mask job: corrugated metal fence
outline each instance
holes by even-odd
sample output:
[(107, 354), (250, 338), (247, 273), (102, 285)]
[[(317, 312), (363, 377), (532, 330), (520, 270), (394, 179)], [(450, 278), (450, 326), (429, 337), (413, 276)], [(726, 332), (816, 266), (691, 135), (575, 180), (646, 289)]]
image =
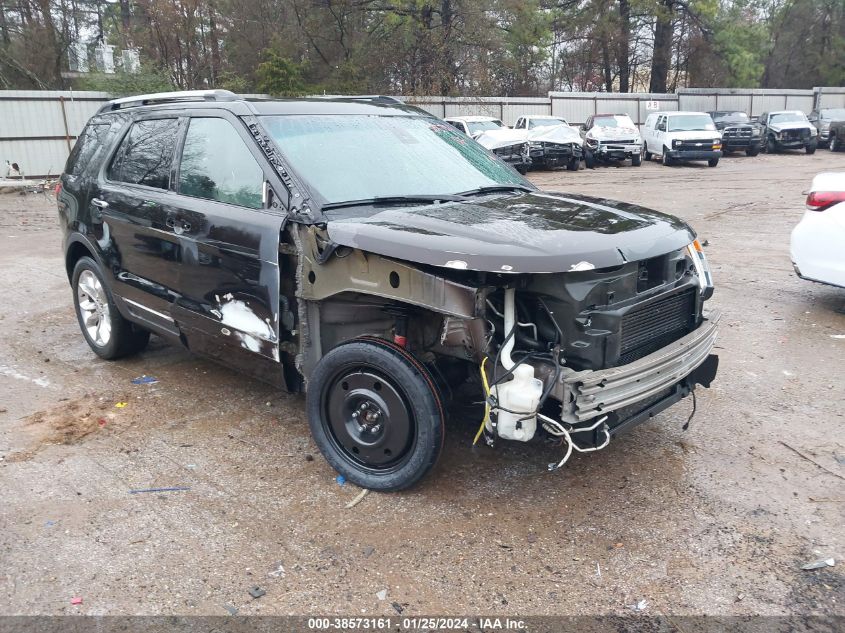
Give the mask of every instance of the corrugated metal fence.
[[(676, 94), (551, 92), (547, 97), (404, 97), (404, 101), (417, 106), (441, 118), (462, 115), (487, 115), (499, 118), (512, 126), (518, 117), (525, 114), (562, 116), (572, 125), (581, 124), (591, 115), (603, 112), (626, 113), (640, 126), (651, 110), (743, 110), (757, 116), (766, 110), (797, 109), (808, 113), (815, 107), (845, 107), (845, 88), (824, 87), (811, 90), (717, 89), (681, 89)], [(18, 163), (26, 176), (54, 176), (61, 172), (71, 147), (86, 122), (110, 96), (105, 92), (43, 91), (0, 91), (0, 178), (3, 174), (6, 161)]]

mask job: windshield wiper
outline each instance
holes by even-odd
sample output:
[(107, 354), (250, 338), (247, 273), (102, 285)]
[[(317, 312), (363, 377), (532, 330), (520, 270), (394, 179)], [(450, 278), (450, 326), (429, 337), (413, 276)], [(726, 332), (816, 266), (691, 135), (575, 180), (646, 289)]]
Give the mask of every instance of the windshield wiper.
[(458, 196), (468, 196), (481, 195), (498, 192), (509, 192), (518, 191), (529, 192), (533, 190), (526, 185), (512, 184), (506, 185), (493, 185), (485, 186), (459, 193)]
[(327, 203), (321, 206), (321, 210), (334, 209), (348, 207), (373, 205), (388, 204), (415, 203), (434, 203), (438, 201), (461, 201), (465, 199), (462, 195), (447, 194), (426, 194), (422, 195), (411, 195), (379, 196), (371, 198)]

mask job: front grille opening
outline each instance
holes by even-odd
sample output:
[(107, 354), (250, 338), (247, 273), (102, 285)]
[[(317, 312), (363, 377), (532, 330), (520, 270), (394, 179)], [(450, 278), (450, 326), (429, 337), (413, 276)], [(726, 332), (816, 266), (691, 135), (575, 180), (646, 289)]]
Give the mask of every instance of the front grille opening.
[(662, 298), (656, 301), (632, 308), (622, 317), (620, 355), (617, 365), (623, 365), (642, 358), (679, 339), (691, 331), (695, 323), (696, 296), (694, 288), (689, 288), (681, 293)]
[(645, 260), (639, 262), (637, 282), (637, 292), (640, 293), (663, 284), (666, 282), (665, 275), (666, 262), (665, 257), (658, 257)]

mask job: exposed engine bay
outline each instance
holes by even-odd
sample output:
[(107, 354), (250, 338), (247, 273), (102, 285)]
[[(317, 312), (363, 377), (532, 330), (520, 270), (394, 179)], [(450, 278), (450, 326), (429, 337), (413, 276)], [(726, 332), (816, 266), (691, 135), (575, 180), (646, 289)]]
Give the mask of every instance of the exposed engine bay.
[(719, 313), (704, 314), (703, 304), (713, 291), (710, 272), (698, 242), (656, 257), (598, 269), (585, 262), (564, 273), (505, 274), (415, 265), (332, 243), (317, 230), (297, 232), (298, 249), (306, 253), (300, 278), (308, 280), (301, 290), (300, 318), (308, 327), (301, 328), (296, 367), (306, 378), (322, 351), (363, 333), (390, 339), (427, 363), (448, 392), (464, 380), (478, 387), (485, 411), (474, 439), (492, 446), (497, 439), (526, 442), (543, 437), (560, 442), (565, 454), (548, 468), (554, 470), (565, 464), (573, 452), (597, 451), (607, 446), (614, 434), (649, 418), (690, 393), (697, 382), (708, 387), (715, 374), (718, 359), (711, 355)]

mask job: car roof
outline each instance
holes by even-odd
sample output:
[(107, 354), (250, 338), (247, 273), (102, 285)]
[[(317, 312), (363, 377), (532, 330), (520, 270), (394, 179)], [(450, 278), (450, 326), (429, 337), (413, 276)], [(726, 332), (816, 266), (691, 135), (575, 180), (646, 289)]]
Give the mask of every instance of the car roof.
[(537, 115), (530, 114), (526, 115), (521, 115), (525, 118), (546, 119), (565, 120), (565, 117), (556, 115)]
[(334, 115), (420, 116), (433, 118), (431, 114), (413, 106), (407, 105), (393, 97), (375, 95), (367, 96), (289, 98), (274, 99), (270, 98), (246, 98), (227, 91), (192, 91), (148, 94), (112, 100), (99, 109), (98, 115), (120, 112), (153, 111), (176, 109), (193, 109), (228, 110), (237, 115), (302, 115), (307, 114)]
[(466, 116), (453, 116), (447, 117), (443, 120), (450, 121), (475, 122), (497, 121), (502, 120), (496, 117), (477, 115), (468, 115)]
[(799, 110), (775, 110), (767, 112), (769, 115), (778, 114), (804, 114), (803, 111)]
[(663, 114), (671, 116), (682, 115), (705, 115), (709, 116), (709, 113), (705, 112), (691, 111), (665, 111), (658, 114)]

